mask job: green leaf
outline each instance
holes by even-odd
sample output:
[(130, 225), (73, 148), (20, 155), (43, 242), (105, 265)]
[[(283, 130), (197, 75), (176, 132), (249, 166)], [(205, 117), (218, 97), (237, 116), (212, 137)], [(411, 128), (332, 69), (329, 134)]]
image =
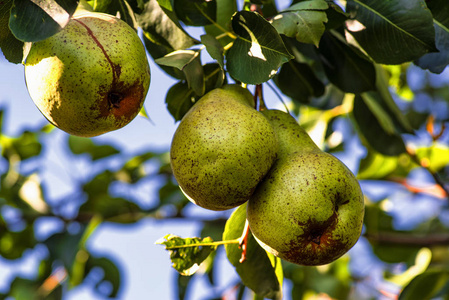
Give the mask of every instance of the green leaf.
[(233, 78), (244, 83), (251, 84), (260, 84), (272, 78), (276, 73), (282, 64), (293, 58), (288, 52), (281, 38), (274, 27), (260, 15), (258, 13), (246, 11), (240, 11), (233, 16), (232, 21), (232, 26), (234, 31), (238, 36), (231, 48), (228, 51), (226, 55), (228, 72)]
[(403, 290), (399, 296), (398, 300), (430, 299), (434, 299), (443, 288), (446, 287), (449, 280), (449, 273), (445, 270), (431, 269), (415, 277)]
[[(368, 104), (369, 103), (373, 106), (373, 101), (369, 102), (368, 97), (356, 96), (354, 102), (353, 114), (359, 131), (371, 147), (380, 153), (389, 156), (395, 156), (405, 152), (406, 151), (404, 142), (400, 136), (394, 132), (390, 133), (384, 129), (391, 125), (386, 115), (379, 110), (375, 112), (373, 112)], [(377, 105), (376, 108), (380, 108)]]
[(325, 24), (328, 20), (325, 12), (329, 7), (328, 3), (323, 0), (306, 0), (293, 5), (276, 16), (271, 20), (271, 24), (277, 30), (279, 34), (283, 34), (289, 37), (295, 37), (300, 42), (313, 44), (318, 47), (321, 37), (325, 29)]
[(328, 20), (329, 21), (325, 24), (326, 30), (329, 30), (336, 29), (342, 26), (349, 17), (349, 14), (345, 13), (340, 6), (332, 2), (328, 2), (329, 8), (326, 12)]
[(416, 150), (416, 154), (417, 158), (421, 161), (425, 159), (429, 169), (432, 173), (436, 173), (440, 171), (444, 168), (449, 165), (449, 148), (447, 145), (439, 143), (435, 143), (429, 147), (421, 147)]
[(390, 86), (387, 77), (385, 69), (378, 65), (375, 65), (376, 71), (376, 81), (377, 93), (368, 92), (366, 97), (371, 97), (382, 106), (382, 107), (388, 114), (392, 120), (394, 124), (395, 128), (398, 133), (413, 133), (413, 129), (408, 119), (402, 112), (397, 105), (390, 92)]
[(175, 67), (178, 69), (183, 71), (188, 83), (188, 87), (192, 89), (197, 96), (202, 96), (205, 91), (205, 85), (204, 72), (203, 68), (201, 64), (200, 55), (200, 50), (178, 50), (165, 55), (165, 56), (155, 60), (156, 63), (167, 66)]
[[(237, 7), (236, 0), (216, 0), (217, 12), (216, 17), (216, 21), (212, 25), (208, 25), (204, 27), (206, 33), (210, 35), (215, 37), (222, 34), (226, 32), (231, 32), (231, 22), (233, 14), (237, 11)], [(223, 47), (234, 40), (230, 37), (226, 36), (219, 40), (219, 41)]]
[(201, 41), (204, 46), (205, 46), (207, 51), (211, 57), (212, 58), (217, 61), (221, 68), (224, 69), (224, 49), (220, 42), (213, 36), (209, 34), (205, 34), (200, 36), (201, 40)]
[(0, 223), (0, 256), (6, 259), (10, 260), (14, 260), (22, 257), (25, 250), (34, 248), (36, 246), (37, 242), (34, 237), (33, 227), (29, 224), (23, 231), (10, 231), (5, 225)]
[(414, 63), (422, 68), (438, 74), (444, 70), (449, 63), (449, 7), (446, 0), (434, 0), (425, 2), (432, 13), (434, 19), (433, 20), (435, 31), (436, 48), (438, 49), (439, 53), (429, 53), (417, 59)]
[(172, 267), (177, 270), (181, 274), (187, 276), (193, 275), (199, 268), (201, 264), (212, 252), (216, 250), (216, 245), (212, 244), (213, 240), (209, 237), (203, 238), (183, 238), (169, 234), (155, 243), (157, 244), (166, 245), (165, 249), (169, 251), (172, 263)]
[(152, 152), (147, 152), (142, 154), (133, 157), (125, 163), (121, 169), (117, 171), (115, 175), (117, 179), (123, 182), (131, 183), (135, 183), (146, 176), (147, 176), (147, 172), (145, 170), (145, 163), (156, 155)]
[[(155, 59), (162, 57), (176, 50), (186, 49), (198, 43), (197, 41), (188, 34), (182, 28), (177, 20), (173, 21), (165, 12), (161, 7), (156, 0), (149, 0), (145, 5), (141, 13), (136, 16), (138, 24), (143, 30), (144, 43), (149, 54)], [(162, 66), (162, 69), (168, 74), (178, 79), (185, 79), (184, 74), (176, 68), (166, 67)], [(174, 13), (170, 16), (174, 17)]]
[[(389, 263), (394, 263), (405, 262), (408, 264), (413, 264), (417, 254), (421, 248), (420, 246), (404, 245), (386, 242), (378, 239), (380, 237), (391, 234), (399, 234), (406, 235), (408, 232), (399, 232), (393, 228), (393, 218), (381, 209), (382, 202), (365, 206), (364, 224), (366, 228), (366, 232), (365, 235), (372, 245), (374, 254), (383, 261)], [(410, 232), (410, 237), (414, 236)]]
[[(165, 101), (167, 105), (167, 109), (176, 121), (182, 120), (182, 118), (188, 111), (201, 97), (195, 94), (192, 88), (189, 88), (188, 84), (184, 81), (180, 81), (171, 87), (168, 91), (166, 95)], [(213, 63), (204, 65), (203, 68), (205, 75), (205, 93), (222, 86), (224, 78), (223, 79), (224, 75), (223, 71), (219, 65)]]
[(325, 86), (316, 76), (310, 66), (304, 63), (300, 63), (295, 60), (290, 60), (290, 61), (282, 65), (280, 71), (273, 79), (276, 84), (283, 93), (294, 100), (300, 103), (309, 103), (312, 97), (318, 97), (323, 95), (325, 90)]
[[(246, 258), (244, 262), (240, 262), (242, 251), (237, 244), (226, 244), (225, 247), (228, 259), (235, 268), (241, 279), (243, 284), (255, 292), (258, 296), (273, 299), (282, 299), (282, 271), (281, 260), (266, 252), (257, 242), (251, 233), (249, 232), (246, 254)], [(235, 210), (227, 221), (223, 235), (223, 240), (231, 240), (240, 238), (244, 230), (246, 219), (246, 203)]]
[(368, 155), (360, 161), (358, 175), (357, 173), (357, 178), (361, 180), (366, 179), (382, 179), (386, 177), (390, 174), (395, 171), (398, 165), (398, 157), (390, 156), (385, 156), (377, 152), (373, 151), (368, 151)]
[(173, 0), (173, 5), (176, 15), (185, 25), (192, 26), (203, 26), (211, 24), (216, 20), (217, 9), (217, 5), (216, 0), (202, 1), (204, 0)]
[(91, 156), (92, 160), (96, 160), (104, 158), (120, 153), (121, 152), (112, 146), (108, 145), (98, 145), (94, 143), (91, 139), (70, 135), (68, 139), (68, 144), (70, 149), (73, 153), (78, 155), (83, 154), (88, 154)]
[(66, 269), (70, 272), (75, 261), (77, 253), (83, 245), (81, 245), (82, 239), (84, 235), (84, 228), (81, 228), (77, 233), (73, 234), (66, 232), (58, 233), (54, 234), (45, 240), (44, 243), (47, 246), (50, 256), (53, 260), (57, 260), (61, 261)]
[[(115, 263), (110, 259), (106, 257), (98, 257), (89, 255), (85, 266), (86, 268), (85, 272), (86, 276), (92, 269), (99, 269), (103, 270), (103, 276), (95, 285), (95, 291), (100, 295), (104, 297), (113, 298), (117, 297), (119, 290), (121, 282), (121, 278), (120, 271)], [(110, 282), (112, 289), (109, 293), (105, 293), (105, 289), (101, 289), (101, 284), (106, 282)]]
[(119, 15), (121, 20), (125, 21), (128, 24), (133, 28), (137, 29), (137, 23), (135, 18), (134, 13), (129, 3), (125, 0), (93, 0), (88, 2), (92, 7), (95, 12), (101, 12), (116, 16)]
[(19, 158), (21, 160), (25, 160), (37, 156), (41, 153), (42, 147), (35, 132), (25, 131), (20, 136), (16, 138), (12, 138), (4, 136), (0, 136), (0, 143), (2, 154), (2, 156), (9, 160), (12, 158), (15, 159)]
[(9, 62), (17, 64), (21, 63), (23, 59), (23, 53), (24, 43), (16, 38), (11, 31), (9, 27), (10, 13), (11, 8), (13, 5), (13, 0), (5, 0), (0, 7), (0, 28), (3, 28), (0, 32), (0, 47), (5, 57)]
[(172, 86), (168, 91), (166, 95), (165, 101), (167, 105), (167, 109), (176, 121), (180, 121), (182, 118), (190, 109), (194, 104), (196, 100), (195, 94), (194, 94), (193, 90), (189, 88), (186, 82), (181, 81)]
[(169, 66), (179, 68), (177, 69), (182, 70), (189, 64), (197, 57), (200, 55), (200, 51), (194, 50), (178, 50), (170, 53), (161, 58), (155, 59), (155, 62), (161, 65)]
[(437, 51), (435, 44), (435, 31), (433, 25), (432, 15), (427, 8), (424, 0), (394, 0), (388, 1), (366, 0), (351, 0), (347, 2), (347, 11), (355, 20), (347, 23), (347, 28), (350, 33), (374, 61), (383, 64), (399, 64), (414, 60), (427, 53)]
[(27, 0), (25, 1), (14, 1), (14, 4), (11, 9), (11, 16), (9, 21), (9, 25), (11, 30), (17, 39), (26, 42), (35, 42), (43, 40), (55, 34), (61, 30), (66, 26), (76, 9), (78, 4), (78, 0), (62, 0), (34, 1)]
[(374, 65), (359, 53), (340, 38), (331, 34), (326, 32), (323, 35), (317, 50), (321, 59), (326, 75), (331, 82), (343, 91), (356, 94), (375, 89), (375, 83), (376, 75)]

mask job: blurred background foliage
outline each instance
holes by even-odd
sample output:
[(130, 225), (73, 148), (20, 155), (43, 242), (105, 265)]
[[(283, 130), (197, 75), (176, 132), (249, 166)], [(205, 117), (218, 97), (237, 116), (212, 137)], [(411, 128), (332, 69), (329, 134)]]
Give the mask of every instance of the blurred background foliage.
[[(268, 19), (281, 13), (286, 18), (308, 17), (318, 22), (312, 35), (305, 38), (290, 34), (290, 24), (271, 22), (280, 34), (254, 30), (253, 34), (270, 40), (271, 35), (281, 38), (285, 47), (272, 55), (282, 66), (274, 78), (263, 78), (265, 91), (269, 90), (279, 96), (269, 104), (290, 110), (321, 148), (343, 160), (359, 178), (366, 198), (365, 224), (362, 237), (350, 253), (331, 264), (318, 267), (305, 267), (282, 262), (285, 299), (449, 299), (449, 135), (447, 129), (449, 118), (449, 72), (442, 56), (447, 55), (449, 12), (443, 1), (411, 1), (414, 5), (429, 6), (415, 21), (435, 30), (435, 41), (424, 40), (424, 46), (408, 46), (410, 51), (392, 56), (374, 42), (375, 31), (367, 38), (348, 21), (369, 21), (376, 17), (359, 11), (358, 20), (349, 17), (362, 6), (375, 7), (375, 1), (346, 1), (345, 11), (333, 1), (293, 1), (284, 7), (296, 6), (296, 10), (281, 12), (274, 1), (245, 1), (243, 8), (255, 8)], [(118, 260), (106, 254), (91, 253), (86, 243), (101, 223), (111, 223), (125, 227), (147, 218), (158, 221), (187, 219), (200, 225), (197, 239), (180, 239), (179, 243), (219, 241), (226, 237), (233, 239), (242, 221), (238, 211), (196, 215), (191, 213), (192, 204), (181, 193), (171, 172), (167, 150), (126, 153), (114, 146), (97, 140), (64, 135), (60, 143), (60, 169), (70, 175), (70, 193), (62, 198), (51, 198), (47, 187), (53, 183), (43, 180), (48, 169), (49, 142), (56, 132), (50, 124), (8, 137), (1, 129), (9, 108), (0, 109), (0, 256), (8, 261), (20, 260), (27, 251), (39, 251), (41, 260), (33, 278), (14, 277), (9, 289), (0, 299), (62, 299), (70, 289), (90, 280), (95, 282), (93, 289), (101, 297), (118, 298), (123, 279)], [(165, 102), (170, 113), (177, 122), (202, 94), (228, 81), (258, 82), (259, 78), (232, 63), (242, 55), (248, 55), (245, 44), (240, 41), (228, 55), (235, 58), (225, 61), (223, 51), (230, 41), (243, 38), (245, 32), (230, 20), (237, 8), (236, 1), (152, 1), (87, 1), (95, 10), (119, 15), (132, 26), (139, 26), (147, 51), (166, 74), (178, 81), (167, 91)], [(192, 251), (188, 257), (198, 259), (176, 269), (186, 272), (197, 262), (201, 262), (201, 272), (177, 275), (176, 288), (178, 299), (187, 299), (192, 277), (206, 276), (210, 291), (209, 299), (225, 299), (227, 294), (237, 299), (263, 299), (256, 293), (267, 285), (265, 273), (261, 278), (247, 270), (241, 272), (234, 256), (228, 254), (228, 261), (237, 268), (240, 279), (225, 289), (217, 289), (218, 259), (225, 259), (214, 253), (225, 249), (202, 247), (203, 252)], [(279, 298), (279, 275), (266, 256), (256, 253), (254, 257), (273, 279), (269, 284), (276, 293), (269, 298)], [(10, 46), (1, 48), (10, 62), (20, 62), (21, 58), (12, 49), (23, 46), (18, 39), (7, 37)], [(187, 26), (202, 27), (207, 34), (195, 39), (188, 33)], [(268, 26), (258, 16), (243, 14), (251, 25)], [(198, 44), (203, 44), (213, 62), (202, 63)], [(362, 48), (356, 48), (345, 40), (347, 31), (351, 31)], [(156, 199), (145, 196), (145, 187), (151, 184), (157, 187)], [(77, 1), (57, 1), (72, 14)], [(236, 35), (217, 39), (220, 27)], [(164, 55), (180, 49), (189, 49), (173, 59)], [(408, 1), (395, 0), (387, 9), (394, 10)], [(55, 33), (54, 29), (40, 32), (40, 39)], [(300, 6), (307, 2), (317, 6), (307, 11)], [(425, 52), (440, 49), (440, 58)], [(258, 87), (252, 91), (261, 99), (263, 90)], [(171, 35), (164, 35), (163, 28), (169, 28)], [(15, 27), (19, 32), (21, 23), (17, 21)], [(173, 264), (177, 253), (171, 251)], [(415, 7), (410, 10), (418, 14), (420, 10)], [(5, 16), (0, 13), (0, 22), (4, 22)], [(12, 6), (13, 0), (2, 4)], [(271, 64), (260, 70), (274, 68)], [(50, 221), (51, 229), (44, 227)], [(419, 31), (415, 36), (427, 34)]]

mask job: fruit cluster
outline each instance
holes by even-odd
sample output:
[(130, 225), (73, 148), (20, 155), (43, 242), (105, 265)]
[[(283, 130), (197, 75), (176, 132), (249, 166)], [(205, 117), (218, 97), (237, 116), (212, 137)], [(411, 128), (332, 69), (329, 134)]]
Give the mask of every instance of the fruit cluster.
[(252, 234), (263, 248), (284, 260), (303, 265), (318, 265), (330, 263), (341, 256), (354, 246), (361, 234), (364, 212), (364, 198), (358, 182), (349, 169), (335, 157), (320, 150), (304, 130), (290, 114), (277, 110), (256, 111), (253, 97), (249, 91), (238, 85), (227, 85), (205, 94), (182, 119), (173, 137), (170, 152), (171, 163), (174, 175), (180, 187), (189, 200), (204, 208), (212, 210), (224, 210), (236, 207), (247, 202), (247, 218)]

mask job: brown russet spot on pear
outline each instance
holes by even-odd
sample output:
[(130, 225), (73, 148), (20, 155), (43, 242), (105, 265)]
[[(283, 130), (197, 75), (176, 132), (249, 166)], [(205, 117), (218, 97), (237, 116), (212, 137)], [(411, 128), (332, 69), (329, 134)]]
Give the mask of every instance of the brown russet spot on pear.
[(24, 63), (26, 84), (31, 98), (41, 112), (52, 124), (70, 134), (87, 137), (95, 136), (121, 128), (129, 123), (137, 116), (141, 109), (148, 91), (150, 82), (150, 71), (144, 47), (135, 30), (123, 21), (113, 16), (107, 14), (91, 12), (76, 13), (65, 27), (58, 33), (45, 40), (33, 43)]
[(269, 119), (277, 134), (279, 141), (279, 153), (276, 161), (267, 175), (258, 186), (248, 202), (247, 211), (247, 217), (251, 231), (258, 241), (266, 250), (283, 259), (301, 265), (320, 265), (330, 263), (345, 254), (357, 241), (361, 234), (364, 212), (364, 198), (360, 187), (355, 177), (347, 167), (335, 157), (319, 149), (292, 116), (284, 112), (276, 110), (267, 110), (262, 113)]
[(191, 108), (181, 121), (173, 137), (170, 151), (171, 165), (176, 179), (183, 192), (191, 201), (200, 206), (212, 210), (224, 210), (236, 207), (247, 201), (259, 183), (269, 170), (276, 158), (278, 146), (276, 136), (273, 128), (263, 114), (254, 109), (254, 99), (249, 91), (237, 85), (227, 85), (222, 88), (218, 88), (206, 94)]

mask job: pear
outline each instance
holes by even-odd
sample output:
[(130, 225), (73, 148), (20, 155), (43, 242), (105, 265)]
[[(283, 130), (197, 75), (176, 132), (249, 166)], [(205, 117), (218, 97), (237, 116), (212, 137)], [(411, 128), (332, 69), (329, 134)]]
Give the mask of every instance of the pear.
[(247, 217), (250, 229), (261, 246), (271, 253), (287, 261), (302, 265), (318, 265), (327, 264), (339, 258), (354, 246), (361, 234), (364, 212), (364, 198), (358, 182), (349, 169), (337, 158), (319, 149), (313, 141), (292, 116), (287, 113), (277, 110), (265, 110), (264, 114), (274, 127), (279, 139), (279, 155), (271, 170), (259, 185), (248, 202), (247, 211)]
[(175, 177), (181, 189), (189, 200), (201, 207), (217, 211), (233, 208), (247, 201), (262, 178), (266, 175), (276, 158), (278, 145), (276, 135), (273, 128), (267, 119), (261, 113), (254, 109), (254, 99), (248, 90), (237, 85), (227, 85), (223, 87), (215, 89), (204, 95), (184, 116), (174, 134), (170, 150), (171, 165)]
[(145, 49), (135, 30), (122, 20), (107, 14), (91, 12), (84, 12), (75, 15), (61, 31), (47, 39), (33, 43), (24, 63), (26, 84), (31, 98), (41, 112), (52, 124), (72, 135), (88, 137), (96, 136), (123, 127), (136, 117), (142, 107), (149, 88), (150, 80), (150, 72)]

